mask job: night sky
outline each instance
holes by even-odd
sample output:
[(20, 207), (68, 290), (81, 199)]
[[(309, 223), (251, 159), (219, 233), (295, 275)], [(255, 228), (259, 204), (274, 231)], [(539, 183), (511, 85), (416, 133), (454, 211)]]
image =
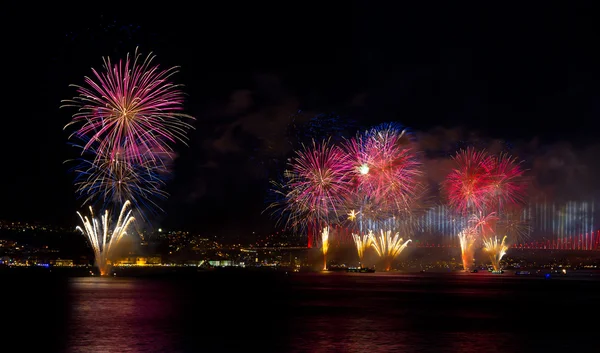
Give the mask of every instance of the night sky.
[(364, 1), (335, 4), (300, 2), (263, 6), (255, 2), (182, 5), (172, 2), (155, 9), (147, 4), (128, 9), (103, 2), (92, 8), (68, 7), (31, 8), (23, 1), (3, 9), (1, 21), (3, 37), (3, 104), (0, 143), (4, 155), (0, 177), (0, 219), (35, 221), (71, 226), (76, 224), (75, 211), (80, 209), (65, 160), (76, 156), (63, 129), (74, 111), (59, 108), (61, 100), (74, 97), (76, 91), (68, 84), (82, 84), (92, 67), (100, 69), (104, 55), (117, 60), (138, 46), (143, 54), (153, 51), (162, 67), (182, 66), (174, 81), (185, 85), (187, 113), (197, 117), (188, 148), (178, 144), (173, 178), (166, 189), (172, 195), (163, 205), (167, 212), (154, 222), (160, 226), (229, 234), (237, 232), (271, 232), (272, 222), (260, 212), (265, 208), (268, 179), (280, 173), (291, 150), (290, 123), (295, 115), (301, 131), (306, 131), (306, 121), (317, 115), (334, 116), (324, 128), (356, 129), (387, 121), (397, 121), (411, 128), (422, 140), (424, 148), (440, 151), (442, 159), (449, 146), (473, 142), (487, 143), (501, 138), (500, 144), (526, 160), (531, 171), (557, 197), (576, 197), (596, 190), (593, 175), (598, 163), (595, 142), (600, 106), (598, 30), (593, 9), (585, 6), (535, 7), (528, 5), (488, 7), (428, 4), (420, 8)]

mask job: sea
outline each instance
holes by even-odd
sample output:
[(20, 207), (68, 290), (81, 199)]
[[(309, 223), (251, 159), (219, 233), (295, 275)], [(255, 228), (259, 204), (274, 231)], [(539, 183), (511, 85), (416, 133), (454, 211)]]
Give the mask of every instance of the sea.
[(0, 342), (7, 352), (79, 352), (83, 353), (196, 352), (448, 352), (600, 352), (600, 273), (556, 274), (549, 277), (534, 274), (528, 275), (453, 272), (445, 273), (363, 273), (317, 272), (313, 273), (232, 271), (223, 271), (104, 277), (53, 275), (45, 272), (32, 275), (0, 274)]

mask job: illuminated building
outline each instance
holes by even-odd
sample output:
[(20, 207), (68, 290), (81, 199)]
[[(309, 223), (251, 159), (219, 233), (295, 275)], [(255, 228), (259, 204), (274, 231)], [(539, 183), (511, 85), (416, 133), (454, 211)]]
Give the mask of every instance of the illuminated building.
[(209, 261), (209, 263), (211, 266), (218, 267), (222, 267), (239, 266), (244, 267), (244, 263), (243, 262), (239, 263), (235, 263), (234, 261), (228, 260), (217, 260), (213, 261)]
[(162, 262), (160, 256), (152, 256), (148, 257), (144, 256), (131, 256), (127, 257), (121, 258), (111, 264), (118, 266), (137, 266), (156, 265), (160, 265)]
[(72, 267), (73, 265), (74, 264), (72, 259), (58, 259), (50, 261), (50, 265), (51, 264), (57, 267)]

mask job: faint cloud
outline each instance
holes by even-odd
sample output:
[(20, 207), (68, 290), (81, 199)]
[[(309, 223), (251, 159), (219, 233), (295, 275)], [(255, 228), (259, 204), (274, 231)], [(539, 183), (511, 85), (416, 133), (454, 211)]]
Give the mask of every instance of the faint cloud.
[(241, 114), (248, 110), (254, 105), (254, 101), (252, 95), (252, 91), (245, 89), (241, 90), (237, 90), (231, 93), (228, 106), (224, 110), (224, 115), (228, 115), (233, 116)]

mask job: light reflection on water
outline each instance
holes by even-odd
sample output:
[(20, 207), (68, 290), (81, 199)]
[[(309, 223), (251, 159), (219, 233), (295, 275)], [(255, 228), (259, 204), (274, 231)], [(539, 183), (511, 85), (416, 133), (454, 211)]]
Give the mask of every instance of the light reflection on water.
[(94, 353), (119, 351), (124, 353), (145, 352), (174, 352), (172, 339), (175, 335), (176, 327), (170, 324), (171, 315), (175, 314), (172, 304), (173, 298), (167, 288), (162, 288), (150, 282), (132, 279), (90, 277), (71, 279), (70, 298), (71, 308), (69, 330), (69, 335), (67, 343), (70, 352), (87, 352)]
[[(187, 352), (447, 352), (559, 352), (566, 349), (573, 352), (595, 352), (597, 328), (585, 325), (584, 320), (599, 317), (600, 285), (600, 281), (549, 281), (501, 276), (443, 274), (439, 275), (323, 274), (266, 275), (247, 273), (202, 275), (172, 278), (71, 278), (65, 286), (54, 290), (54, 300), (67, 299), (51, 313), (56, 327), (46, 330), (46, 336), (55, 335), (64, 352)], [(31, 312), (26, 320), (37, 321), (47, 320), (48, 313)], [(55, 351), (49, 345), (45, 351)], [(51, 307), (46, 302), (40, 307)]]

